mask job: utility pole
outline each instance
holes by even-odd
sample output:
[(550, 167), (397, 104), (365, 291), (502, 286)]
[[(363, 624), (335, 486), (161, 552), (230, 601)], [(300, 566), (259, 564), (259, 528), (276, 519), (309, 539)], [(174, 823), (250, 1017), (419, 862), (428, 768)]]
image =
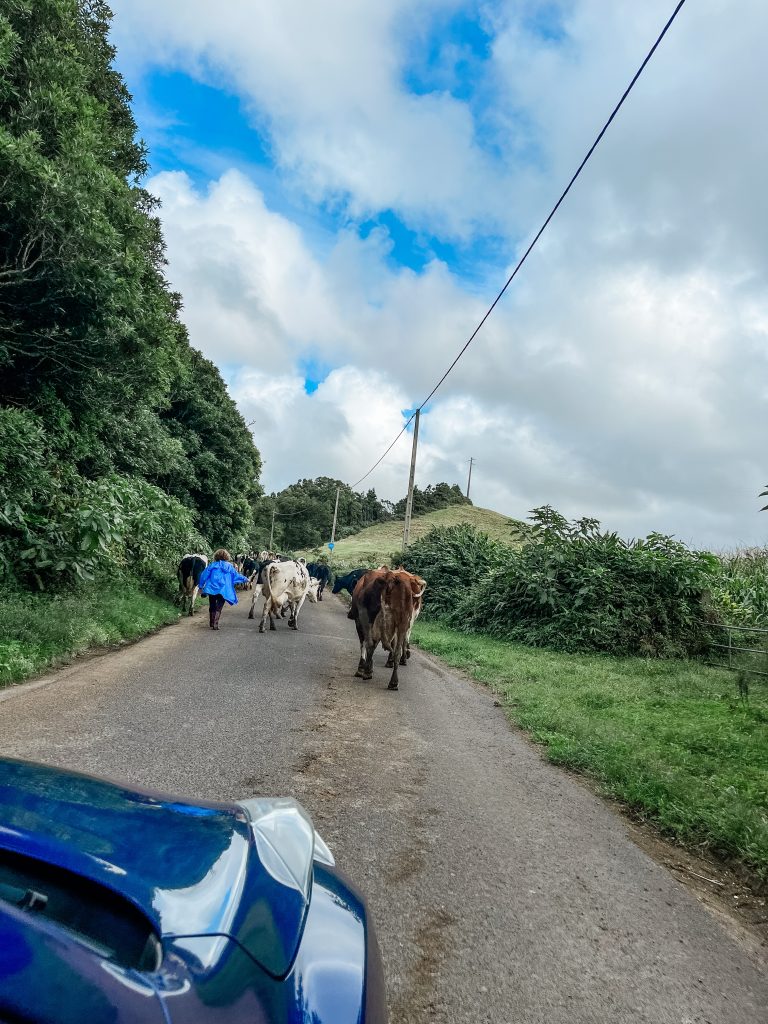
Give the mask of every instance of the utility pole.
[(333, 553), (333, 546), (335, 543), (335, 532), (336, 528), (340, 493), (340, 487), (337, 487), (336, 494), (335, 505), (332, 528), (330, 554), (330, 559), (332, 559)]
[(466, 496), (469, 499), (472, 470), (473, 462), (475, 461), (472, 456), (469, 461), (469, 472), (467, 485)]
[(412, 452), (410, 468), (408, 492), (407, 496), (403, 540), (403, 551), (405, 551), (409, 543), (412, 511), (416, 461), (418, 438), (420, 414), (420, 410), (416, 410), (415, 419)]
[(276, 506), (274, 506), (272, 514), (271, 527), (269, 545), (269, 551), (271, 552), (273, 549), (273, 543), (274, 529), (276, 510)]

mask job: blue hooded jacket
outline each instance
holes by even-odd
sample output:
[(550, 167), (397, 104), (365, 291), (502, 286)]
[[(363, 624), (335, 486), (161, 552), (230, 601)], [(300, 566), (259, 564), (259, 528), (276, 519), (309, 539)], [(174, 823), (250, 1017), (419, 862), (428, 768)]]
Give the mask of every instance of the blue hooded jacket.
[(248, 582), (247, 577), (240, 574), (230, 562), (221, 560), (212, 563), (203, 570), (200, 577), (200, 593), (208, 595), (220, 595), (224, 597), (228, 604), (233, 605), (239, 603), (235, 590), (235, 584)]

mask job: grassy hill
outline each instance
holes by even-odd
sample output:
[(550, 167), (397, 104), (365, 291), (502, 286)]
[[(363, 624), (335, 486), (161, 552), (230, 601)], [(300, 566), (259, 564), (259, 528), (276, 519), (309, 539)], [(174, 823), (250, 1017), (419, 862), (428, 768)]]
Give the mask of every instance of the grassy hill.
[[(398, 520), (374, 525), (356, 534), (337, 541), (334, 553), (334, 561), (343, 563), (372, 564), (384, 562), (395, 552), (402, 548), (403, 520)], [(513, 528), (519, 522), (490, 510), (468, 505), (456, 505), (413, 518), (411, 526), (411, 540), (417, 539), (436, 526), (452, 526), (462, 523), (468, 523), (501, 541), (513, 543)], [(328, 554), (327, 547), (323, 553)]]

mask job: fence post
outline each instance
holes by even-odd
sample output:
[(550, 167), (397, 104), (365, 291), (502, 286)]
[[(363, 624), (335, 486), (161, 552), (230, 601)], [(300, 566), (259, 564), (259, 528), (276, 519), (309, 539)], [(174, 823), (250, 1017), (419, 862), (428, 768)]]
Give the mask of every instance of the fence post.
[(732, 668), (732, 628), (727, 626), (728, 636), (728, 661), (729, 669)]

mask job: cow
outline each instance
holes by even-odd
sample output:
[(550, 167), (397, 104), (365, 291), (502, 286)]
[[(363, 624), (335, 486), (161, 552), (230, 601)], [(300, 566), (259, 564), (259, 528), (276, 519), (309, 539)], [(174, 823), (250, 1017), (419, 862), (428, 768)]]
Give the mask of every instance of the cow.
[(259, 564), (253, 556), (250, 554), (243, 557), (239, 571), (248, 578), (248, 582), (244, 584), (238, 584), (237, 586), (243, 589), (253, 589), (254, 578), (258, 575), (257, 571)]
[(352, 597), (357, 583), (368, 571), (364, 568), (359, 568), (352, 571), (341, 577), (337, 576), (332, 589), (332, 594), (339, 594), (342, 590), (346, 589)]
[(317, 597), (318, 601), (322, 601), (323, 592), (326, 586), (330, 581), (332, 573), (330, 568), (327, 564), (320, 562), (308, 563), (307, 568), (310, 573), (310, 576), (318, 580), (319, 584)]
[[(310, 579), (304, 564), (294, 561), (274, 562), (267, 565), (261, 574), (262, 590), (264, 597), (264, 604), (259, 628), (259, 632), (264, 633), (267, 620), (269, 618), (270, 630), (275, 630), (273, 615), (279, 614), (283, 603), (287, 601), (290, 612), (288, 626), (294, 630), (298, 629), (298, 616), (306, 598)], [(253, 603), (248, 618), (254, 618)]]
[[(423, 605), (423, 596), (427, 586), (426, 581), (422, 578), (405, 570), (401, 565), (396, 572), (404, 577), (408, 581), (412, 591), (413, 597), (413, 612), (410, 626), (407, 635), (405, 652), (401, 657), (400, 665), (405, 666), (411, 655), (410, 644), (410, 636), (412, 627), (421, 612)], [(390, 653), (385, 667), (392, 667), (393, 661), (393, 655)]]
[(401, 570), (394, 571), (385, 567), (367, 572), (358, 582), (354, 589), (352, 603), (348, 617), (354, 620), (360, 643), (360, 659), (355, 675), (367, 680), (372, 678), (373, 654), (379, 643), (389, 652), (393, 670), (388, 686), (391, 690), (398, 690), (398, 666), (406, 663), (409, 634), (416, 614), (414, 604), (423, 597), (423, 588), (414, 589), (412, 575)]
[(193, 616), (195, 601), (198, 593), (200, 576), (208, 563), (207, 556), (197, 553), (184, 555), (177, 569), (177, 576), (179, 583), (179, 599), (181, 607), (182, 616), (188, 606), (188, 616)]

